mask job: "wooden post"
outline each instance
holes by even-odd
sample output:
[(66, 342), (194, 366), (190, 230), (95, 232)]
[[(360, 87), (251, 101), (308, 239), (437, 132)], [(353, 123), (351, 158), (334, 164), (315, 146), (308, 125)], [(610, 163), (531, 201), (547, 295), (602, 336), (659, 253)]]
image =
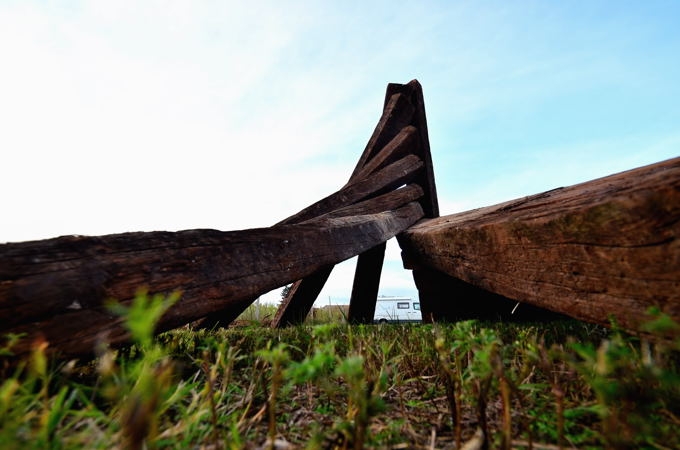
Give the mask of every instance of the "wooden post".
[(277, 328), (285, 326), (300, 324), (304, 321), (323, 287), (330, 275), (334, 266), (330, 265), (323, 268), (308, 277), (295, 282), (279, 308), (271, 324), (272, 327)]
[(386, 247), (386, 243), (383, 243), (359, 255), (356, 266), (353, 286), (351, 296), (348, 315), (348, 321), (351, 323), (372, 323), (375, 312), (381, 274)]
[(390, 83), (387, 88), (386, 98), (397, 93), (401, 94), (410, 98), (411, 102), (415, 109), (410, 125), (416, 128), (418, 132), (420, 145), (418, 146), (415, 154), (424, 162), (424, 169), (415, 182), (424, 188), (425, 194), (423, 198), (423, 208), (427, 218), (435, 218), (439, 216), (439, 210), (433, 165), (429, 142), (429, 138), (422, 87), (417, 80), (413, 80), (405, 85)]

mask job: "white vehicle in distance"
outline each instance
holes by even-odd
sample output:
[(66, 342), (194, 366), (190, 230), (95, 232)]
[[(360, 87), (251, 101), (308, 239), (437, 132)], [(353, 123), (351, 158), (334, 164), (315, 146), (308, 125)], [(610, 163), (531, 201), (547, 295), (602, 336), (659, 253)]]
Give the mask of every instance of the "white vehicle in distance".
[(419, 301), (413, 299), (408, 297), (378, 297), (374, 317), (374, 323), (394, 323), (417, 322), (422, 322), (422, 317)]

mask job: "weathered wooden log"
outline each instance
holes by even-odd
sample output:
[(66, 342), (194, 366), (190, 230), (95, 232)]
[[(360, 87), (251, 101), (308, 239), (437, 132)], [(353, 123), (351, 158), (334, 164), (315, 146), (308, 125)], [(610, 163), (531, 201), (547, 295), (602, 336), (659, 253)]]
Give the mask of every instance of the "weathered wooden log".
[[(408, 203), (419, 200), (423, 195), (423, 190), (418, 184), (410, 184), (401, 188), (373, 198), (338, 209), (322, 215), (310, 221), (314, 221), (320, 219), (334, 218), (365, 214), (371, 214), (378, 213), (383, 211), (395, 209)], [(300, 223), (308, 223), (306, 221)]]
[(181, 290), (183, 296), (160, 320), (159, 331), (170, 329), (200, 318), (231, 305), (238, 306), (272, 289), (305, 277), (324, 267), (335, 264), (374, 247), (407, 228), (423, 216), (422, 208), (416, 201), (394, 210), (373, 214), (334, 218), (322, 218), (303, 224), (227, 232), (211, 230), (192, 230), (173, 233), (166, 232), (130, 233), (97, 237), (75, 236), (44, 240), (0, 245), (0, 333), (28, 333), (28, 338), (15, 350), (22, 352), (30, 349), (31, 341), (39, 336), (50, 343), (50, 349), (69, 355), (92, 352), (99, 339), (114, 344), (125, 341), (128, 337), (120, 322), (103, 306), (107, 298), (129, 303), (139, 288), (144, 287), (153, 293)]
[[(427, 124), (422, 87), (416, 79), (405, 85), (395, 84), (388, 84), (386, 95), (405, 95), (415, 107), (411, 125), (415, 127), (418, 133), (418, 144), (415, 149), (415, 154), (422, 159), (424, 167), (414, 182), (424, 188), (424, 195), (421, 201), (427, 218), (435, 218), (439, 216), (439, 209), (432, 158), (430, 150)], [(433, 310), (438, 307), (438, 297), (427, 294), (428, 290), (423, 288), (419, 280), (418, 274), (414, 271), (414, 280), (418, 288), (420, 305), (424, 313), (429, 310)], [(424, 276), (421, 269), (421, 280)]]
[(416, 128), (412, 126), (407, 126), (400, 131), (392, 140), (371, 159), (367, 162), (363, 168), (356, 173), (355, 177), (348, 182), (348, 185), (355, 183), (360, 180), (365, 179), (373, 173), (405, 156), (416, 148), (416, 140), (419, 136)]
[[(680, 321), (680, 175), (680, 157), (671, 160), (566, 188), (559, 189), (498, 205), (424, 221), (398, 236), (406, 266), (416, 269), (434, 269), (489, 292), (565, 314), (582, 320), (606, 325), (613, 316), (620, 326), (633, 330), (638, 328), (648, 307), (656, 306)], [(442, 294), (438, 308), (439, 316), (455, 316), (461, 298), (454, 303)]]
[[(422, 87), (416, 79), (404, 85), (392, 83), (388, 85), (385, 98), (385, 110), (388, 111), (396, 98), (400, 99), (405, 98), (414, 108), (409, 124), (392, 141), (379, 151), (372, 151), (370, 157), (362, 159), (365, 166), (356, 168), (353, 176), (364, 176), (401, 154), (404, 148), (408, 148), (411, 153), (418, 156), (423, 162), (423, 168), (415, 179), (415, 183), (423, 188), (424, 192), (421, 202), (426, 217), (433, 218), (439, 215), (438, 204), (430, 148)], [(348, 316), (349, 321), (355, 323), (370, 323), (373, 319), (378, 291), (384, 252), (377, 249), (359, 256), (357, 263)], [(422, 298), (421, 303), (427, 303), (430, 298)], [(404, 142), (401, 146), (393, 145), (400, 140)]]

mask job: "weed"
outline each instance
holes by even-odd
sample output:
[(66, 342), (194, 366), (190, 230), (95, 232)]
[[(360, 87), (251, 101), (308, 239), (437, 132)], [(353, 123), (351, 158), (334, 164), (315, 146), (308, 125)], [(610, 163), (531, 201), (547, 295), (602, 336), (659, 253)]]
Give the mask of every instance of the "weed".
[(127, 348), (102, 350), (95, 361), (55, 362), (46, 357), (46, 342), (37, 342), (29, 358), (10, 364), (12, 349), (21, 336), (6, 336), (0, 349), (3, 378), (0, 384), (0, 448), (194, 448), (237, 449), (288, 444), (295, 448), (359, 449), (392, 446), (400, 448), (463, 447), (466, 440), (480, 446), (503, 448), (577, 447), (582, 448), (680, 448), (680, 438), (675, 431), (680, 424), (679, 332), (677, 325), (660, 311), (650, 311), (650, 320), (639, 335), (631, 336), (576, 322), (519, 325), (482, 323), (470, 321), (453, 324), (394, 326), (351, 326), (340, 322), (273, 330), (252, 322), (234, 329), (194, 330), (186, 327), (154, 337), (154, 324), (177, 297), (150, 296), (142, 291), (129, 306), (113, 306), (129, 330), (134, 343)]

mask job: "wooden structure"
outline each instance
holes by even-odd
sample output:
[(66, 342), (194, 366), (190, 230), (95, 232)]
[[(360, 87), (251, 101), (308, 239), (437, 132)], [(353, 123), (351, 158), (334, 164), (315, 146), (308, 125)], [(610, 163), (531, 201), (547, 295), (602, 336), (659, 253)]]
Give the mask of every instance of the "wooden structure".
[(35, 338), (48, 341), (49, 349), (67, 356), (92, 352), (98, 342), (117, 344), (125, 342), (128, 336), (119, 319), (107, 310), (105, 302), (112, 298), (124, 303), (130, 302), (139, 288), (143, 287), (154, 293), (182, 292), (181, 298), (159, 321), (158, 332), (200, 320), (207, 324), (227, 325), (260, 295), (273, 289), (296, 281), (293, 308), (281, 310), (303, 319), (312, 303), (305, 305), (303, 315), (300, 300), (311, 299), (304, 293), (318, 292), (335, 264), (360, 254), (361, 266), (371, 266), (357, 276), (352, 317), (370, 318), (365, 306), (357, 313), (357, 300), (376, 294), (381, 267), (376, 258), (381, 260), (385, 242), (423, 218), (436, 216), (437, 208), (421, 87), (415, 80), (405, 85), (388, 84), (384, 112), (349, 182), (337, 192), (269, 228), (224, 232), (213, 230), (131, 233), (95, 237), (69, 236), (45, 240), (0, 245), (0, 333), (24, 333), (28, 336), (14, 350), (20, 353), (29, 350)]
[(26, 333), (16, 352), (28, 352), (36, 339), (49, 341), (49, 349), (64, 356), (91, 353), (99, 341), (118, 345), (129, 338), (119, 319), (108, 311), (104, 303), (111, 298), (127, 304), (142, 286), (154, 294), (181, 291), (182, 297), (159, 321), (158, 332), (201, 320), (204, 326), (227, 325), (261, 294), (290, 283), (295, 283), (274, 319), (274, 327), (302, 322), (337, 262), (359, 255), (348, 314), (351, 322), (370, 323), (374, 313), (386, 241), (397, 235), (407, 269), (412, 269), (426, 320), (453, 320), (483, 316), (508, 317), (520, 301), (520, 315), (544, 308), (596, 323), (607, 323), (611, 314), (625, 327), (635, 328), (647, 307), (655, 304), (680, 321), (680, 158), (599, 180), (453, 216), (439, 217), (421, 84), (414, 80), (407, 84), (388, 84), (382, 115), (348, 182), (340, 190), (269, 228), (236, 231), (194, 230), (171, 232), (128, 233), (95, 237), (75, 236), (0, 245), (0, 333)]
[[(335, 195), (336, 199), (352, 198), (349, 194), (362, 180), (379, 178), (379, 169), (399, 158), (410, 158), (422, 165), (422, 169), (410, 180), (413, 184), (409, 188), (423, 190), (425, 195), (420, 199), (425, 218), (433, 218), (439, 215), (422, 89), (419, 83), (415, 80), (406, 85), (390, 84), (387, 89), (383, 113), (348, 183)], [(386, 244), (382, 243), (358, 256), (348, 315), (348, 321), (356, 323), (370, 323), (374, 315)], [(331, 273), (333, 266), (327, 266), (308, 277), (294, 283), (271, 324), (275, 327), (302, 323)], [(288, 223), (292, 220), (337, 207), (329, 197), (283, 222)], [(398, 182), (388, 185), (389, 190), (400, 187)]]

